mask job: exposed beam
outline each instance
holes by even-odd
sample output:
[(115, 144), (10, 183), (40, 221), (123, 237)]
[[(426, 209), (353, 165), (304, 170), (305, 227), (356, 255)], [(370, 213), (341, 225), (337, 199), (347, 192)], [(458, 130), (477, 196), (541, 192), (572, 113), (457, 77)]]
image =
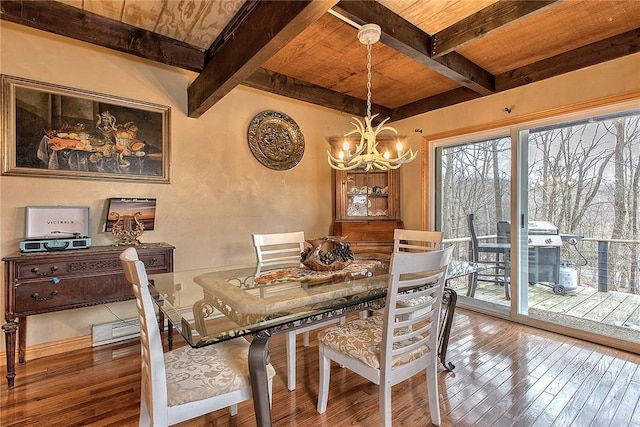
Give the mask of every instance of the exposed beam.
[(216, 50), (202, 72), (188, 88), (188, 113), (190, 117), (199, 117), (229, 92), (259, 69), (263, 63), (312, 23), (318, 19), (338, 1), (336, 0), (308, 0), (304, 1), (285, 0), (281, 1), (258, 1), (241, 22), (237, 23), (236, 29)]
[(436, 60), (430, 57), (429, 47), (431, 43), (430, 36), (412, 24), (375, 1), (370, 0), (356, 1), (343, 0), (331, 9), (361, 25), (367, 23), (377, 23), (382, 29), (381, 42), (387, 45), (431, 69), (482, 95), (494, 94), (494, 80), (493, 75), (460, 55), (454, 52)]
[[(366, 104), (364, 100), (289, 77), (278, 73), (261, 68), (244, 81), (243, 85), (280, 95), (347, 113), (356, 116), (366, 116)], [(374, 104), (372, 104), (372, 114), (380, 113), (381, 118), (390, 117), (392, 113), (391, 109)]]
[(501, 0), (446, 28), (433, 35), (431, 41), (431, 58), (438, 58), (476, 39), (484, 36), (497, 29), (515, 22), (556, 2), (558, 0), (510, 1)]
[(392, 120), (395, 121), (407, 118), (430, 111), (479, 98), (481, 95), (467, 88), (462, 87), (427, 98), (396, 108), (392, 109)]
[(501, 74), (496, 76), (496, 90), (502, 91), (545, 79), (629, 55), (640, 51), (640, 28), (639, 28), (567, 52)]
[(56, 1), (25, 1), (2, 0), (0, 4), (0, 19), (46, 31), (133, 55), (147, 59), (193, 71), (200, 72), (204, 67), (205, 51), (182, 42), (114, 20), (91, 13), (82, 10)]
[(434, 65), (429, 68), (439, 72), (443, 75), (450, 78), (465, 87), (483, 96), (489, 95), (495, 93), (495, 76), (473, 62), (456, 52), (452, 52), (435, 60)]

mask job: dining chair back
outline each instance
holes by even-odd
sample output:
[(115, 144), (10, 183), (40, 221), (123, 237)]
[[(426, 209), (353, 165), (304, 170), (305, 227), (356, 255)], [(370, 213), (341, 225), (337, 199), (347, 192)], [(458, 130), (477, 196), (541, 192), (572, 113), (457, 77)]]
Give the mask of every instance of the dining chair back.
[(406, 252), (421, 252), (438, 250), (440, 249), (443, 237), (443, 233), (439, 231), (407, 230), (409, 229), (394, 229), (394, 245), (393, 252), (397, 252), (401, 251)]
[[(168, 426), (230, 406), (231, 415), (237, 415), (237, 403), (247, 400), (251, 397), (251, 391), (248, 364), (248, 354), (249, 344), (243, 337), (200, 348), (193, 348), (186, 346), (164, 353), (153, 300), (148, 285), (148, 280), (145, 265), (138, 258), (136, 248), (128, 248), (121, 253), (120, 258), (126, 278), (132, 285), (138, 311), (140, 326), (142, 381), (139, 426)], [(267, 368), (270, 399), (272, 388), (272, 378), (276, 374), (270, 363)]]
[[(301, 263), (301, 254), (304, 249), (305, 238), (303, 231), (292, 232), (265, 234), (254, 234), (252, 235), (258, 261), (256, 272), (256, 277), (265, 271), (277, 268), (290, 267), (304, 267)], [(309, 332), (330, 323), (334, 323), (339, 321), (339, 319), (332, 319), (326, 322), (296, 329), (286, 333), (285, 336), (287, 367), (287, 386), (290, 391), (296, 390), (296, 345), (297, 335), (303, 334), (303, 345), (308, 348), (310, 341)]]
[(331, 327), (319, 333), (320, 373), (317, 412), (324, 413), (327, 407), (331, 360), (353, 371), (379, 386), (380, 425), (392, 426), (391, 387), (425, 370), (430, 414), (432, 423), (438, 426), (441, 422), (437, 378), (438, 329), (443, 292), (453, 246), (444, 250), (416, 253), (395, 252), (391, 256), (390, 279), (383, 316), (376, 316), (350, 321), (345, 324)]
[(305, 238), (304, 237), (304, 232), (300, 231), (296, 232), (291, 232), (264, 234), (253, 234), (252, 237), (258, 261), (257, 267), (255, 275), (259, 275), (264, 270), (286, 267), (296, 267), (301, 266), (301, 254), (304, 249)]

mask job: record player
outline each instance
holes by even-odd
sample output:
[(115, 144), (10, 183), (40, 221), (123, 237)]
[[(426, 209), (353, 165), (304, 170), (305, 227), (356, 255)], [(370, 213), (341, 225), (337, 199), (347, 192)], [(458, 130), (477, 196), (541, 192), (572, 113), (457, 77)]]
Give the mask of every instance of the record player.
[(26, 239), (20, 242), (19, 246), (21, 252), (33, 252), (56, 251), (79, 249), (85, 249), (91, 247), (91, 240), (89, 236), (90, 222), (90, 207), (76, 206), (27, 206), (26, 211)]

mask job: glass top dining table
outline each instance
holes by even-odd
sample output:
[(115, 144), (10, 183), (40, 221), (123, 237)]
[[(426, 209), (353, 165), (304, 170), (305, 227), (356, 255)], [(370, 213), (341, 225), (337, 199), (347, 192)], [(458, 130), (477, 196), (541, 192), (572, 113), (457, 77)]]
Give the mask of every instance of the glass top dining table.
[[(149, 275), (150, 290), (161, 312), (192, 347), (200, 347), (245, 336), (252, 336), (248, 359), (256, 418), (259, 426), (271, 426), (271, 415), (266, 376), (266, 365), (269, 361), (268, 342), (270, 336), (357, 312), (383, 308), (389, 279), (388, 263), (380, 260), (356, 260), (346, 268), (338, 271), (319, 272), (304, 268), (284, 268), (266, 271), (255, 277), (256, 264), (206, 268)], [(446, 369), (454, 369), (453, 365), (445, 362), (447, 344), (457, 297), (453, 289), (445, 288), (442, 326), (440, 331), (439, 350), (440, 359)], [(481, 264), (452, 261), (447, 275), (448, 279), (478, 272), (486, 267)]]

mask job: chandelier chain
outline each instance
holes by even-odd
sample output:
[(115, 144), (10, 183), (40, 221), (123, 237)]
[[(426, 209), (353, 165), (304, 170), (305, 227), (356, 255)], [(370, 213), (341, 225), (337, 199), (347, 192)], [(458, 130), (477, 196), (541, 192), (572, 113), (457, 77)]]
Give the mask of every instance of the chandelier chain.
[[(356, 117), (352, 117), (355, 129), (344, 135), (343, 145), (336, 158), (328, 151), (328, 163), (332, 168), (344, 171), (348, 170), (361, 169), (368, 171), (375, 169), (383, 171), (397, 169), (403, 164), (413, 161), (418, 154), (411, 149), (404, 150), (400, 141), (396, 145), (396, 155), (392, 156), (388, 137), (384, 144), (379, 145), (378, 134), (385, 132), (393, 135), (397, 138), (398, 133), (396, 129), (386, 124), (390, 117), (383, 120), (374, 128), (372, 122), (379, 114), (371, 116), (372, 70), (372, 45), (380, 40), (381, 30), (377, 24), (364, 24), (358, 32), (358, 40), (367, 46), (367, 87), (366, 116), (363, 121)], [(347, 140), (349, 136), (358, 134), (360, 137), (354, 148)]]
[(371, 57), (372, 45), (370, 41), (367, 44), (367, 117), (371, 117), (371, 67), (372, 69), (371, 62)]

